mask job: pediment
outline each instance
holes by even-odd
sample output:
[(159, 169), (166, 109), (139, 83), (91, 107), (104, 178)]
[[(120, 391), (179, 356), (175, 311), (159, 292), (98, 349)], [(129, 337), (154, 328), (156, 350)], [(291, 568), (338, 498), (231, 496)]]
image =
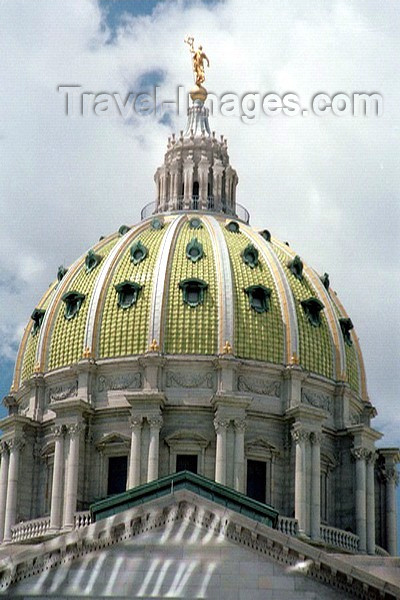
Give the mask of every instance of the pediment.
[(259, 437), (249, 441), (245, 445), (245, 449), (247, 454), (255, 453), (259, 454), (263, 453), (267, 455), (278, 454), (279, 452), (278, 448), (263, 437)]
[(337, 556), (333, 557), (307, 544), (221, 506), (189, 490), (179, 490), (174, 494), (119, 513), (85, 527), (35, 546), (16, 547), (8, 572), (7, 561), (3, 559), (0, 576), (3, 592), (7, 583), (4, 572), (9, 573), (8, 597), (16, 598), (23, 597), (69, 598), (86, 597), (100, 599), (113, 597), (124, 598), (199, 598), (266, 597), (271, 593), (276, 597), (286, 597), (291, 590), (291, 596), (301, 599), (311, 596), (323, 599), (351, 600), (351, 589), (361, 593), (356, 597), (367, 599), (378, 590), (366, 571), (364, 582), (361, 568), (349, 578), (347, 562)]
[(165, 438), (165, 443), (170, 446), (187, 442), (196, 443), (197, 445), (206, 447), (209, 443), (209, 440), (200, 434), (196, 432), (189, 430), (180, 430), (175, 432), (169, 436)]
[(118, 445), (130, 446), (131, 441), (130, 437), (129, 437), (118, 432), (110, 432), (110, 433), (103, 435), (95, 444), (96, 447), (100, 449), (106, 447), (110, 447)]

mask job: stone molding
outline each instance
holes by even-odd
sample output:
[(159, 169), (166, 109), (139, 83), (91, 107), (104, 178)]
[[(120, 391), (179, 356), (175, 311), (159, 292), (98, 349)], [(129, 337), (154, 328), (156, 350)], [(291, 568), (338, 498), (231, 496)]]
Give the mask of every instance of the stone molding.
[(396, 486), (398, 485), (399, 481), (399, 474), (396, 468), (392, 467), (381, 471), (383, 479), (387, 482), (394, 482)]
[(150, 428), (154, 428), (160, 430), (163, 424), (163, 420), (162, 416), (158, 415), (154, 415), (156, 416), (148, 416), (147, 418)]
[(213, 421), (216, 433), (218, 433), (224, 430), (226, 431), (229, 427), (230, 421), (229, 419), (223, 419), (216, 417)]
[(75, 423), (67, 425), (67, 430), (70, 437), (70, 438), (74, 438), (79, 436), (82, 431), (83, 431), (84, 427), (82, 423)]
[(202, 388), (213, 389), (214, 385), (213, 381), (214, 379), (212, 372), (208, 372), (199, 374), (193, 373), (189, 373), (185, 374), (181, 372), (176, 372), (169, 369), (166, 373), (166, 387), (173, 388), (173, 387), (182, 388)]
[(207, 537), (214, 535), (221, 539), (225, 539), (240, 547), (251, 549), (260, 556), (287, 567), (293, 567), (300, 562), (308, 561), (307, 576), (314, 580), (360, 600), (374, 600), (399, 597), (400, 586), (396, 585), (348, 563), (343, 559), (328, 554), (303, 542), (227, 509), (219, 509), (211, 502), (185, 490), (179, 490), (174, 493), (175, 504), (168, 506), (168, 498), (151, 502), (148, 508), (144, 506), (134, 508), (35, 546), (24, 546), (23, 550), (4, 559), (0, 568), (0, 591), (5, 592), (12, 584), (63, 564), (68, 564), (76, 559), (138, 537), (150, 530), (155, 530), (178, 523), (191, 523), (202, 529)]
[(245, 419), (234, 419), (234, 425), (235, 431), (239, 432), (240, 433), (244, 433), (247, 427), (247, 424)]
[(371, 456), (371, 454), (375, 454), (368, 449), (363, 447), (358, 447), (360, 448), (354, 448), (350, 451), (355, 461), (360, 460), (369, 461)]
[(99, 375), (97, 382), (97, 391), (100, 393), (110, 391), (116, 391), (128, 389), (142, 389), (142, 376), (140, 372), (130, 373), (112, 376)]
[(143, 425), (143, 417), (141, 416), (134, 416), (130, 418), (130, 426), (131, 430), (141, 430)]
[(320, 445), (322, 441), (323, 437), (322, 433), (321, 432), (317, 432), (313, 431), (309, 434), (309, 438), (312, 445)]
[(54, 438), (60, 438), (64, 436), (65, 432), (65, 426), (63, 425), (57, 424), (52, 426), (51, 431)]
[(13, 450), (20, 450), (24, 447), (25, 443), (24, 437), (20, 436), (16, 436), (7, 440), (6, 439), (6, 443), (10, 452)]
[(325, 394), (303, 389), (301, 393), (301, 401), (314, 407), (319, 408), (327, 412), (332, 415), (334, 414), (333, 405), (333, 399), (329, 396)]
[(60, 384), (60, 385), (49, 388), (48, 395), (48, 402), (56, 402), (67, 399), (72, 397), (76, 397), (78, 394), (78, 382), (77, 380), (71, 385), (65, 385)]
[(310, 438), (310, 432), (306, 430), (302, 429), (296, 429), (291, 431), (291, 435), (294, 442), (297, 444), (308, 441)]
[(266, 379), (251, 376), (239, 375), (237, 380), (238, 390), (244, 392), (248, 392), (260, 395), (270, 396), (279, 398), (281, 394), (281, 385), (280, 381), (273, 381)]

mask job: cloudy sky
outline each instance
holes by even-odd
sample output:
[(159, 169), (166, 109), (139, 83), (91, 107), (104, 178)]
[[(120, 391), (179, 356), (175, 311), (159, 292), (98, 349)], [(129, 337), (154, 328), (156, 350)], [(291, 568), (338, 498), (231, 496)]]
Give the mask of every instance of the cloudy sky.
[(89, 107), (87, 115), (66, 116), (64, 94), (57, 91), (61, 85), (80, 85), (80, 92), (133, 94), (149, 91), (158, 83), (161, 100), (175, 99), (178, 85), (192, 85), (189, 52), (182, 40), (188, 32), (203, 46), (212, 64), (207, 73), (207, 88), (219, 95), (226, 93), (296, 93), (305, 107), (316, 93), (380, 93), (383, 99), (383, 116), (259, 116), (247, 124), (239, 117), (214, 114), (211, 127), (228, 138), (231, 162), (239, 174), (238, 200), (250, 210), (252, 225), (269, 228), (277, 237), (287, 241), (312, 267), (330, 273), (330, 280), (354, 322), (365, 357), (370, 398), (380, 413), (374, 424), (386, 434), (380, 445), (400, 445), (399, 378), (397, 374), (399, 350), (398, 290), (399, 284), (399, 187), (400, 11), (397, 1), (347, 0), (256, 1), (232, 0), (207, 2), (134, 0), (120, 2), (88, 0), (0, 0), (0, 103), (0, 390), (4, 396), (11, 384), (13, 363), (24, 326), (41, 296), (55, 276), (59, 264), (68, 265), (103, 235), (139, 220), (141, 207), (154, 199), (153, 174), (162, 161), (168, 135), (184, 127), (185, 118), (176, 114), (119, 116), (116, 111), (97, 116)]

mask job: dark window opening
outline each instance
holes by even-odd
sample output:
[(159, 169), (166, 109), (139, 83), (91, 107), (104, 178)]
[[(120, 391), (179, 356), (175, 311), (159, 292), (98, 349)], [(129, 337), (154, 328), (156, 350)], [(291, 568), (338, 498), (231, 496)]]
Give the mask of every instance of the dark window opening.
[(306, 317), (311, 325), (318, 328), (321, 324), (321, 312), (324, 308), (324, 305), (316, 298), (311, 298), (301, 301), (301, 304), (305, 313)]
[(125, 281), (115, 286), (116, 291), (118, 295), (118, 304), (121, 308), (126, 309), (130, 307), (136, 303), (138, 299), (139, 293), (142, 288), (143, 287), (135, 282)]
[(194, 181), (193, 184), (193, 192), (192, 190), (193, 196), (198, 196), (199, 194), (199, 183), (198, 181)]
[(266, 463), (262, 461), (248, 460), (247, 463), (247, 495), (251, 498), (260, 502), (265, 503), (266, 499)]
[(108, 474), (107, 495), (111, 495), (120, 493), (126, 491), (127, 471), (127, 456), (118, 456), (114, 457), (110, 457), (108, 460)]
[(75, 317), (79, 311), (82, 304), (86, 296), (76, 291), (68, 292), (62, 296), (62, 300), (65, 304), (64, 315), (67, 320), (69, 320)]
[(45, 310), (35, 308), (31, 316), (31, 320), (32, 319), (34, 323), (33, 322), (32, 332), (31, 330), (32, 335), (36, 335), (40, 328), (44, 318)]
[(192, 472), (197, 474), (198, 464), (198, 455), (192, 455), (178, 454), (176, 458), (176, 472), (184, 471), (184, 470)]
[(180, 282), (179, 286), (182, 290), (183, 294), (183, 301), (193, 308), (204, 302), (204, 293), (208, 286), (207, 282), (197, 279), (188, 279)]
[(261, 285), (254, 285), (250, 286), (244, 290), (249, 298), (250, 307), (258, 313), (262, 313), (267, 312), (270, 308), (270, 302), (271, 290)]

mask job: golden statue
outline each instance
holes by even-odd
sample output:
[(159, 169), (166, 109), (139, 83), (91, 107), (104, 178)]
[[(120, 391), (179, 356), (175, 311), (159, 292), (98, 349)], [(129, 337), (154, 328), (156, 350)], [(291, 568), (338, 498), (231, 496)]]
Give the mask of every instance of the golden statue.
[(207, 96), (207, 90), (201, 85), (205, 80), (205, 70), (204, 61), (206, 61), (208, 68), (210, 65), (209, 60), (206, 54), (204, 53), (201, 44), (196, 51), (194, 45), (194, 38), (186, 35), (184, 42), (188, 44), (192, 57), (193, 71), (195, 75), (195, 80), (196, 86), (190, 93), (192, 100), (200, 100), (204, 102)]

